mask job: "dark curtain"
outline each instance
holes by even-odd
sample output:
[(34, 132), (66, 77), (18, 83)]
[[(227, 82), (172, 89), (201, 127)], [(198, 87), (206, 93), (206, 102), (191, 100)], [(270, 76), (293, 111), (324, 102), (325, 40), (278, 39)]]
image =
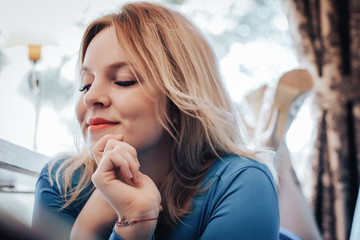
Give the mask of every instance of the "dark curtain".
[(359, 187), (360, 165), (360, 0), (282, 0), (285, 12), (288, 18), (290, 31), (299, 57), (300, 64), (311, 72), (315, 80), (315, 111), (321, 114), (315, 114), (318, 128), (318, 133), (312, 157), (313, 168), (313, 186), (312, 207), (324, 239), (348, 239), (351, 228), (352, 219)]

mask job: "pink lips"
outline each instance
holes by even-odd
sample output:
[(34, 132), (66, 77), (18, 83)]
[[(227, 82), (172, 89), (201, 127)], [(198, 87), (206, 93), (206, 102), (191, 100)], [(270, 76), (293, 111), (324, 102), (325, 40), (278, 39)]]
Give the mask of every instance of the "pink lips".
[(90, 119), (88, 123), (90, 132), (91, 131), (94, 131), (99, 130), (110, 127), (115, 125), (119, 123), (118, 122), (114, 122), (104, 119), (100, 118), (96, 118), (94, 119)]

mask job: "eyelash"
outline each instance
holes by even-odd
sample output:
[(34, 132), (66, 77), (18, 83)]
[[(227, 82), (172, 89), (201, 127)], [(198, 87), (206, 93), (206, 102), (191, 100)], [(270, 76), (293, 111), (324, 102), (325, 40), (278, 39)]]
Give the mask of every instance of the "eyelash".
[(137, 83), (137, 81), (135, 80), (130, 80), (128, 81), (116, 81), (115, 84), (122, 87), (128, 87), (133, 85)]
[(80, 88), (79, 90), (80, 92), (84, 92), (85, 90), (88, 91), (90, 89), (91, 85), (92, 84), (87, 84), (89, 85), (86, 85)]
[[(116, 81), (115, 84), (122, 87), (128, 87), (133, 85), (137, 83), (137, 81), (135, 80), (131, 80), (129, 81)], [(91, 84), (89, 84), (84, 86), (79, 89), (80, 92), (89, 91), (89, 90), (91, 86)]]

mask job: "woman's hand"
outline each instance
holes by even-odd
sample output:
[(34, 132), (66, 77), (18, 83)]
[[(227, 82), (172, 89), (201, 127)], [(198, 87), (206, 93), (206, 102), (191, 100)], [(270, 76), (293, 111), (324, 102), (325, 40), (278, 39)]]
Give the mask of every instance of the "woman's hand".
[[(160, 210), (161, 198), (160, 194), (155, 184), (150, 178), (139, 171), (140, 164), (137, 158), (137, 153), (134, 147), (123, 141), (123, 136), (119, 135), (104, 135), (91, 150), (93, 156), (98, 165), (97, 169), (92, 176), (92, 180), (94, 184), (113, 208), (118, 215), (119, 219), (124, 218), (128, 220), (141, 220), (157, 218)], [(116, 227), (115, 230), (120, 236), (126, 239), (144, 239), (151, 238), (155, 229), (157, 220), (140, 222), (128, 227)]]

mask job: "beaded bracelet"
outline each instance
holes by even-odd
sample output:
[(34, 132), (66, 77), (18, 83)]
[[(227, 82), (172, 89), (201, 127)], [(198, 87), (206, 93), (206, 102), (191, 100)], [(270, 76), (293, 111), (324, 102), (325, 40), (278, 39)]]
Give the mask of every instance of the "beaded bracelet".
[(115, 225), (120, 227), (124, 227), (131, 226), (136, 223), (141, 222), (143, 222), (156, 220), (159, 218), (153, 218), (141, 220), (126, 220), (126, 218), (124, 217), (119, 220), (121, 221), (116, 221)]

